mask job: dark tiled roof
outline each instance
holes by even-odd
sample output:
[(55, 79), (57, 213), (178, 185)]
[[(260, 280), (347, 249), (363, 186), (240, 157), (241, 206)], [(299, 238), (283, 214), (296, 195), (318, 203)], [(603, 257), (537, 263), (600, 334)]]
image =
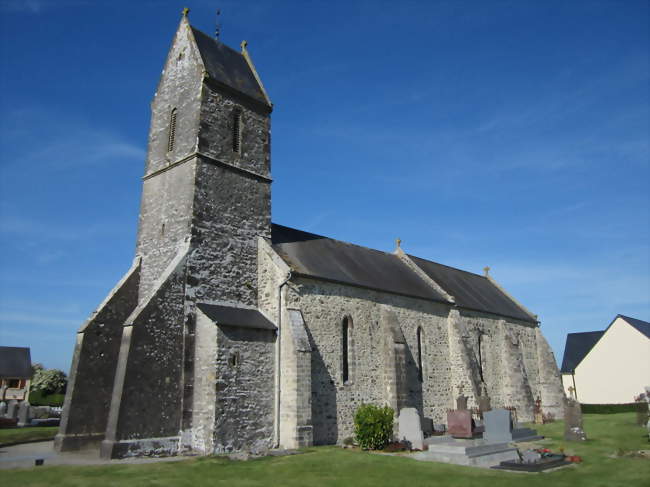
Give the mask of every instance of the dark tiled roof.
[(272, 224), (272, 243), (275, 250), (291, 268), (294, 274), (323, 279), (404, 295), (438, 301), (446, 300), (428, 285), (395, 255), (304, 232), (279, 225)]
[[(449, 302), (394, 254), (382, 252), (278, 225), (272, 224), (272, 243), (275, 250), (291, 268), (293, 272), (301, 275), (344, 283), (382, 291), (443, 302)], [(485, 277), (409, 256), (416, 264), (448, 293), (455, 297), (458, 306), (531, 322), (535, 321)]]
[(562, 373), (572, 373), (575, 369), (605, 332), (603, 331), (592, 331), (594, 332), (571, 333), (567, 335), (561, 370)]
[(618, 314), (620, 315), (616, 316), (621, 318), (647, 337), (650, 338), (650, 323), (645, 321)]
[(208, 74), (215, 80), (268, 106), (268, 101), (245, 58), (240, 52), (236, 51), (193, 27), (192, 31)]
[(31, 363), (30, 349), (21, 347), (10, 347), (0, 346), (0, 377), (15, 378), (30, 378), (32, 374)]
[(523, 310), (486, 277), (447, 266), (409, 255), (412, 261), (449, 294), (453, 296), (458, 306), (464, 308), (488, 312), (525, 321), (536, 322), (536, 320)]
[(274, 331), (277, 327), (256, 309), (239, 308), (235, 307), (200, 303), (197, 306), (203, 313), (218, 325), (235, 326), (247, 328), (265, 329)]

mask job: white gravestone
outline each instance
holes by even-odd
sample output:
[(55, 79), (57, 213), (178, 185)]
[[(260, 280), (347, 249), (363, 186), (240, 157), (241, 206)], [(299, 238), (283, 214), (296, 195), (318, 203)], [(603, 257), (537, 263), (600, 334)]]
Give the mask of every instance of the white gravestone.
[(423, 450), (424, 448), (424, 441), (420, 417), (416, 408), (401, 408), (399, 416), (399, 440), (401, 441), (405, 440), (410, 442), (412, 449)]

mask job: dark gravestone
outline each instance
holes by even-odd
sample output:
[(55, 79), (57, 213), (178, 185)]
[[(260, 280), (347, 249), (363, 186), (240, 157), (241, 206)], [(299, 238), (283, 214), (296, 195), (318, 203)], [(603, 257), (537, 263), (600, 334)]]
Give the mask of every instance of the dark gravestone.
[(487, 412), (484, 415), (484, 428), (485, 428), (483, 436), (487, 443), (506, 443), (512, 441), (513, 438), (512, 433), (513, 429), (511, 411), (504, 409), (495, 409)]
[(572, 399), (565, 399), (564, 418), (565, 425), (564, 434), (564, 439), (567, 441), (584, 441), (587, 439), (583, 427), (581, 407), (580, 403)]
[(473, 438), (474, 423), (471, 416), (471, 412), (465, 409), (466, 410), (458, 410), (448, 411), (447, 416), (447, 430), (450, 435), (456, 438)]
[(486, 412), (491, 410), (491, 402), (490, 397), (486, 395), (483, 395), (478, 397), (478, 402), (479, 412), (481, 416)]
[(462, 395), (458, 396), (456, 400), (457, 404), (457, 410), (467, 410), (467, 405), (468, 397), (461, 394)]

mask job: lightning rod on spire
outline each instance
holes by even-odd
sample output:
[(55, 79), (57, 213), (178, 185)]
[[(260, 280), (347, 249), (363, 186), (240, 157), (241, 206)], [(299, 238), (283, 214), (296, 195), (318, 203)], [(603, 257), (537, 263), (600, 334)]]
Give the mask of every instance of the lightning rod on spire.
[(220, 40), (221, 28), (221, 24), (220, 20), (221, 10), (217, 8), (216, 13), (216, 20), (215, 37), (218, 42)]

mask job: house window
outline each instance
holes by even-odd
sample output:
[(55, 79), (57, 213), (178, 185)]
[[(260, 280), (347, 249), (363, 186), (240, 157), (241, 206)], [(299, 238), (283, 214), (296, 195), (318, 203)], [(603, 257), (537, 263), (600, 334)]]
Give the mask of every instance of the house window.
[(233, 152), (237, 153), (241, 153), (241, 133), (242, 113), (240, 109), (235, 109), (233, 113), (232, 143)]
[(177, 116), (177, 110), (175, 107), (171, 112), (170, 117), (168, 133), (168, 144), (167, 151), (169, 152), (173, 151), (175, 143), (176, 120)]
[(417, 332), (417, 355), (418, 377), (419, 381), (423, 383), (423, 377), (422, 354), (422, 346), (423, 332), (421, 327), (418, 327)]
[(20, 382), (22, 382), (18, 379), (10, 379), (6, 382), (8, 382), (8, 388), (20, 388)]
[(347, 316), (343, 318), (342, 327), (342, 380), (344, 384), (350, 382), (351, 376), (350, 372), (353, 359), (352, 353), (353, 351), (352, 328), (352, 322), (351, 317)]

